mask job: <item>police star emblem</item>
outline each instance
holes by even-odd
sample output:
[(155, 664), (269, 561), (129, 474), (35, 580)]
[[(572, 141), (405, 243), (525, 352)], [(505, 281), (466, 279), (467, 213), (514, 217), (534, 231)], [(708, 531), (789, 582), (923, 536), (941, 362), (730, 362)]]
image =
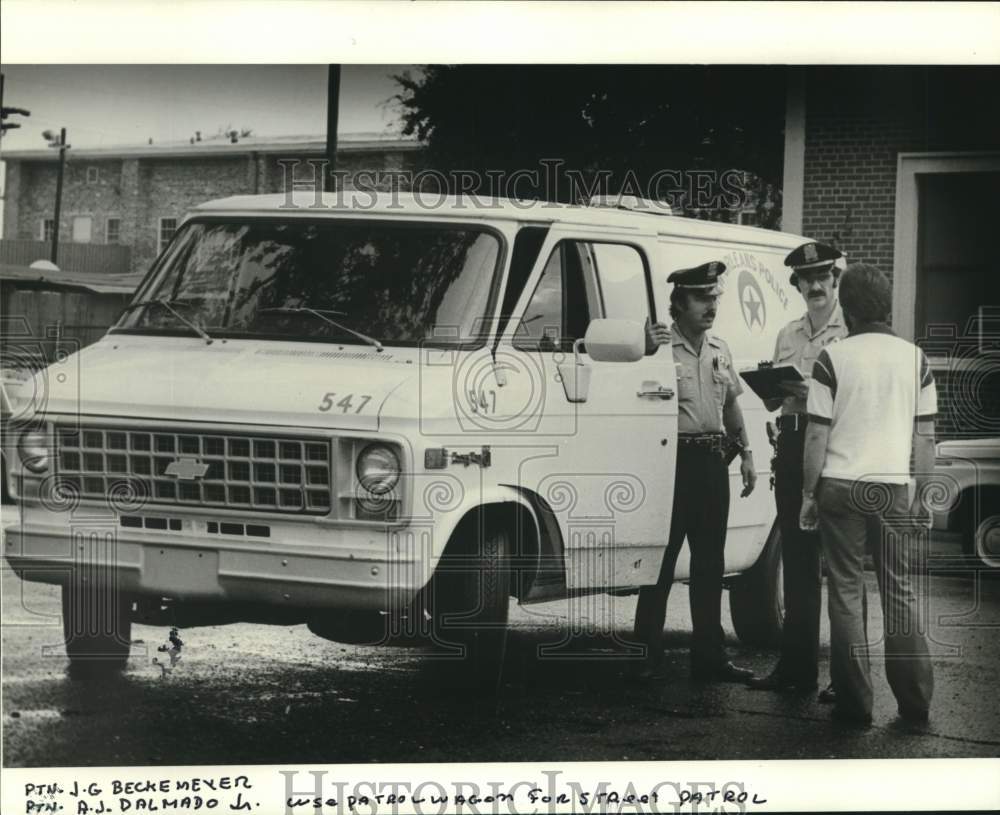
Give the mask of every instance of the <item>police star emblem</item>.
[(751, 286), (745, 286), (743, 293), (743, 297), (741, 302), (748, 325), (751, 329), (754, 325), (759, 323), (763, 329), (764, 323), (761, 314), (763, 304), (757, 292)]
[(818, 254), (816, 244), (806, 244), (803, 248), (804, 255), (806, 262), (816, 262), (818, 259)]

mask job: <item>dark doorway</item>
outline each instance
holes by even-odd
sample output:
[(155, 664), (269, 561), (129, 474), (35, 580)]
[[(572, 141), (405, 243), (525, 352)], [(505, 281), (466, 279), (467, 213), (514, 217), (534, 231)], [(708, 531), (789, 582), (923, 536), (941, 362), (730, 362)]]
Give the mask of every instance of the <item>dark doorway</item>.
[(1000, 225), (1000, 173), (953, 173), (919, 175), (919, 216), (916, 336), (927, 336), (928, 325), (954, 328), (954, 336), (963, 337), (991, 315), (1000, 307), (1000, 265), (995, 247), (995, 237)]

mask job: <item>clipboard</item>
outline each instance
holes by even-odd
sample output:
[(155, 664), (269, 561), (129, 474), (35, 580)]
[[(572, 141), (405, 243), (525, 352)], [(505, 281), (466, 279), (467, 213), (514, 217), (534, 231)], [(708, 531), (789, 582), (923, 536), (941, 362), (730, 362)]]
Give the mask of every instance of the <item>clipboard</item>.
[(757, 368), (740, 371), (739, 375), (762, 400), (783, 399), (790, 395), (778, 388), (779, 384), (786, 383), (804, 382), (805, 378), (795, 365), (784, 365), (780, 366)]

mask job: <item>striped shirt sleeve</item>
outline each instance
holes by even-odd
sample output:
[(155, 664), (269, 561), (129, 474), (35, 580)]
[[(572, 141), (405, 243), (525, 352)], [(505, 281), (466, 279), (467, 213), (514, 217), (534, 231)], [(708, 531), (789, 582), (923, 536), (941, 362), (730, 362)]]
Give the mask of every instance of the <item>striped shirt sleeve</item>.
[(921, 349), (920, 354), (920, 385), (917, 403), (916, 420), (935, 418), (937, 411), (937, 399), (936, 384), (926, 356)]
[(823, 348), (814, 364), (807, 402), (807, 410), (810, 421), (828, 425), (832, 423), (833, 407), (837, 386), (835, 369), (827, 350)]

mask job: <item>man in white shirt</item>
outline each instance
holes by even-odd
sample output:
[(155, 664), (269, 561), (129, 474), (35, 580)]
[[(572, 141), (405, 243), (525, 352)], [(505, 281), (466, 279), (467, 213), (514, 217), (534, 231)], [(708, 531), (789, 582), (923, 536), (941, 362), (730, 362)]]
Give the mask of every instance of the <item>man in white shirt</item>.
[[(801, 526), (805, 529), (819, 528), (828, 572), (828, 607), (831, 626), (831, 671), (836, 697), (833, 719), (862, 724), (871, 723), (872, 700), (866, 622), (862, 609), (864, 586), (863, 560), (866, 551), (873, 556), (885, 623), (885, 670), (903, 719), (926, 722), (933, 689), (933, 672), (919, 612), (920, 599), (910, 581), (914, 526), (929, 527), (930, 517), (922, 499), (934, 466), (934, 419), (937, 399), (934, 380), (922, 350), (893, 334), (886, 321), (891, 305), (891, 287), (884, 275), (872, 266), (859, 264), (849, 267), (840, 280), (840, 301), (850, 336), (823, 349), (814, 365), (807, 403), (809, 423), (806, 431)], [(909, 496), (911, 450), (914, 460), (917, 491), (911, 503)]]

